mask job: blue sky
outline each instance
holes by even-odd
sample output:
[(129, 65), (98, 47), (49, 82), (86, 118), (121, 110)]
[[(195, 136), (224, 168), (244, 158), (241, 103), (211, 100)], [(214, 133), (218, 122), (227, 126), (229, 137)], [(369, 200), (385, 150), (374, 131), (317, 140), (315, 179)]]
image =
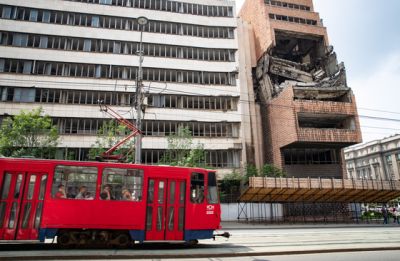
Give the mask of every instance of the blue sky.
[[(364, 117), (360, 118), (363, 134), (363, 138), (365, 142), (389, 136), (396, 133), (400, 134), (400, 0), (314, 0), (315, 9), (323, 20), (328, 32), (330, 44), (334, 46), (339, 60), (344, 62), (346, 66), (349, 86), (353, 89), (359, 109), (359, 114), (363, 116), (370, 116), (393, 119), (398, 119), (398, 121), (380, 120), (372, 120)], [(244, 0), (237, 0), (238, 11)]]

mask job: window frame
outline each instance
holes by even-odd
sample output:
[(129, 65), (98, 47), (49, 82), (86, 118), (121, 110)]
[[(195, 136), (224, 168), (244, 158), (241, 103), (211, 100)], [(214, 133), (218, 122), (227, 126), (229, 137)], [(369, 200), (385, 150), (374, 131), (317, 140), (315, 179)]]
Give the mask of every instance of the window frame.
[[(51, 198), (55, 200), (92, 200), (96, 198), (97, 192), (97, 188), (99, 173), (99, 168), (95, 166), (90, 166), (68, 165), (55, 165), (54, 173), (51, 188)], [(73, 183), (87, 183), (79, 187), (85, 186), (88, 188), (91, 187), (95, 188), (87, 191), (91, 193), (90, 198), (75, 198), (79, 193), (79, 188), (75, 184), (75, 187), (71, 187), (71, 192), (74, 188), (76, 194), (74, 197), (68, 196), (68, 188), (70, 187), (67, 185)], [(69, 174), (82, 175), (95, 175), (95, 178), (89, 178), (85, 181), (81, 181), (75, 179), (70, 182)], [(60, 198), (56, 197), (58, 190), (58, 185), (63, 185), (65, 189), (65, 198)], [(58, 173), (58, 168), (70, 171), (66, 173), (60, 173), (60, 181), (56, 180)], [(81, 169), (81, 172), (72, 172), (77, 170), (75, 169)], [(88, 183), (91, 183), (95, 186), (88, 186), (87, 182)], [(87, 169), (88, 172), (84, 173), (84, 169)], [(64, 175), (66, 175), (66, 179)]]
[[(205, 183), (206, 179), (205, 178), (205, 174), (203, 173), (196, 172), (192, 172), (190, 176), (190, 202), (193, 204), (201, 204), (205, 202)], [(202, 181), (202, 187), (200, 184)], [(198, 178), (201, 177), (202, 175), (202, 178)]]
[(217, 204), (219, 203), (219, 199), (218, 190), (216, 173), (214, 172), (208, 172), (207, 177), (207, 203), (210, 204)]
[[(101, 200), (109, 200), (107, 199), (102, 199), (101, 194), (105, 186), (110, 185), (110, 181), (108, 179), (109, 175), (119, 176), (123, 176), (122, 178), (122, 182), (114, 185), (113, 198), (110, 198), (110, 200), (115, 201), (122, 201), (141, 202), (143, 201), (144, 181), (144, 170), (139, 168), (128, 168), (110, 167), (106, 167), (102, 170), (101, 183), (101, 191), (98, 198)], [(129, 191), (132, 197), (131, 199), (124, 199), (122, 194), (124, 187)], [(133, 177), (133, 183), (127, 185), (128, 180), (127, 177)], [(121, 192), (115, 189), (116, 186), (121, 186)], [(115, 197), (116, 193), (120, 193), (120, 197)], [(114, 173), (105, 173), (108, 171), (114, 171)], [(137, 178), (139, 178), (139, 182), (135, 182)], [(126, 173), (122, 173), (123, 170)]]

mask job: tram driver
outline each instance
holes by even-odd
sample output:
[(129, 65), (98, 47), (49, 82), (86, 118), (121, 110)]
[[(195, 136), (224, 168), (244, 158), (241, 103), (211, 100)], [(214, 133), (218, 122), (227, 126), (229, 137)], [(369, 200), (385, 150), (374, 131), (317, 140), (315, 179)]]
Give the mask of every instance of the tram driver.
[(192, 203), (202, 203), (204, 198), (204, 188), (198, 185), (194, 186), (196, 187), (192, 187), (191, 199)]

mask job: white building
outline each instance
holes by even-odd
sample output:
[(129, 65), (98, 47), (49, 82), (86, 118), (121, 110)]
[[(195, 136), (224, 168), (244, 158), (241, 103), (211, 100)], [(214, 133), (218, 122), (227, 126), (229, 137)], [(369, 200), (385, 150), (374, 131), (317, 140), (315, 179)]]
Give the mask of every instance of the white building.
[(345, 149), (345, 157), (348, 177), (354, 179), (367, 179), (390, 180), (400, 180), (400, 133), (387, 138), (353, 146)]
[(57, 157), (65, 158), (67, 154), (79, 160), (87, 159), (88, 150), (95, 140), (98, 129), (110, 117), (100, 111), (97, 102), (101, 99), (128, 119), (136, 118), (135, 112), (132, 108), (139, 58), (137, 54), (140, 38), (140, 27), (137, 22), (138, 17), (143, 16), (150, 19), (143, 32), (144, 52), (144, 83), (148, 98), (143, 124), (143, 145), (142, 162), (147, 164), (156, 163), (167, 146), (166, 136), (176, 131), (179, 126), (189, 126), (197, 142), (203, 143), (207, 152), (207, 163), (223, 173), (246, 162), (246, 154), (241, 134), (248, 126), (241, 124), (248, 115), (243, 112), (248, 103), (241, 103), (241, 93), (245, 92), (238, 79), (238, 47), (234, 1), (220, 0), (188, 0), (180, 1), (158, 0), (18, 0), (0, 0), (0, 116), (17, 114), (23, 109), (28, 110), (40, 106), (53, 118), (59, 129), (62, 139)]

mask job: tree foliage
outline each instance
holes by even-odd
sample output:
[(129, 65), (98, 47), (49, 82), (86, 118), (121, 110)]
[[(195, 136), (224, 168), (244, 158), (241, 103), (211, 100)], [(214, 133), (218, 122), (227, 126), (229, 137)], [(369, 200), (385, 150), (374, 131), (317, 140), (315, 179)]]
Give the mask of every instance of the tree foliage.
[(265, 164), (262, 168), (259, 173), (261, 177), (286, 177), (286, 173), (284, 171), (277, 167), (271, 164)]
[(286, 177), (286, 173), (284, 171), (277, 167), (271, 164), (265, 164), (261, 169), (257, 169), (254, 165), (246, 165), (245, 170), (245, 179), (248, 180), (250, 176), (251, 177)]
[(249, 164), (248, 163), (245, 167), (245, 176), (248, 180), (249, 177), (255, 177), (259, 176), (259, 171), (256, 167), (256, 166)]
[(0, 154), (11, 157), (31, 156), (37, 158), (54, 158), (59, 137), (56, 126), (53, 125), (51, 119), (48, 115), (42, 116), (43, 111), (41, 107), (30, 111), (21, 111), (20, 114), (10, 117), (4, 119), (0, 128)]
[(193, 141), (192, 134), (188, 127), (179, 127), (177, 133), (169, 136), (167, 140), (168, 144), (168, 148), (163, 156), (160, 160), (159, 164), (166, 164), (174, 166), (199, 167), (205, 167), (205, 152), (203, 144), (194, 144)]
[[(89, 151), (89, 158), (94, 161), (98, 155), (99, 156), (113, 146), (120, 140), (125, 136), (128, 135), (129, 131), (126, 126), (120, 125), (116, 120), (111, 120), (103, 124), (97, 133), (96, 141), (91, 147)], [(134, 153), (134, 139), (131, 139), (119, 147), (113, 154), (118, 155), (124, 155), (124, 162), (132, 162)]]

